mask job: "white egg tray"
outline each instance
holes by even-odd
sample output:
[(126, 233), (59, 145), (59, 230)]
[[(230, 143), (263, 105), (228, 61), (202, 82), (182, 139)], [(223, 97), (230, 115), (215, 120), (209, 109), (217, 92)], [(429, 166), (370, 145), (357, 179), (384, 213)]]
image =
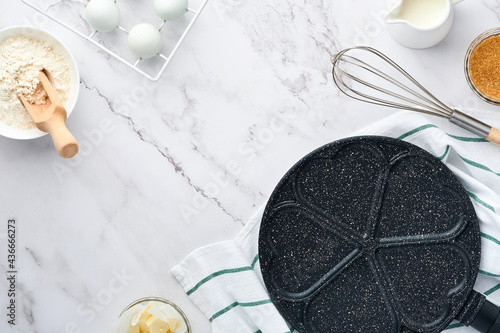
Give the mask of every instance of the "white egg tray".
[[(152, 81), (156, 81), (160, 79), (187, 36), (208, 2), (208, 0), (189, 0), (189, 6), (186, 13), (179, 19), (172, 21), (165, 21), (156, 16), (153, 9), (153, 0), (142, 0), (138, 1), (130, 0), (115, 0), (123, 15), (120, 25), (115, 31), (108, 33), (100, 33), (90, 27), (84, 18), (84, 12), (89, 0), (54, 0), (47, 4), (47, 0), (20, 0), (24, 3), (45, 16), (63, 26), (135, 71)], [(142, 59), (133, 54), (128, 47), (126, 39), (129, 31), (137, 23), (149, 23), (155, 25), (156, 22), (164, 41), (161, 53), (150, 59)], [(129, 27), (126, 22), (130, 23)]]

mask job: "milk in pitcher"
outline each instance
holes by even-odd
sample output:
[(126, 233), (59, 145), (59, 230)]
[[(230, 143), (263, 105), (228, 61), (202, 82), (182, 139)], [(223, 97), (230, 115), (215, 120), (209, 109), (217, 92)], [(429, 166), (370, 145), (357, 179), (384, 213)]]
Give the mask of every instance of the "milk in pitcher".
[(399, 18), (421, 28), (431, 27), (442, 23), (447, 16), (448, 6), (449, 0), (404, 0), (399, 10)]
[(390, 35), (399, 43), (407, 47), (420, 49), (432, 46), (440, 42), (448, 33), (452, 26), (454, 18), (453, 6), (463, 0), (397, 0), (395, 4), (389, 11), (385, 18), (386, 27)]

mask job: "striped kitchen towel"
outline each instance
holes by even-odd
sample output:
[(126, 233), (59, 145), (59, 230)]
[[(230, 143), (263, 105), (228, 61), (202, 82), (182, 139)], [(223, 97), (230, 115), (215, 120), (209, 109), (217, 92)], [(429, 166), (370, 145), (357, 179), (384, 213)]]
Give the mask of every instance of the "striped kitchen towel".
[[(208, 318), (212, 325), (214, 333), (290, 333), (295, 331), (289, 327), (270, 301), (261, 277), (258, 259), (258, 234), (263, 209), (260, 209), (235, 239), (214, 244), (198, 249), (189, 255), (178, 265), (172, 269), (172, 273), (185, 289), (188, 295)], [(398, 138), (415, 144), (435, 155), (447, 165), (458, 177), (468, 192), (480, 222), (482, 247), (480, 273), (476, 282), (475, 289), (485, 294), (493, 302), (500, 304), (500, 147), (490, 143), (446, 122), (416, 114), (401, 112), (378, 122), (355, 135), (373, 134)], [(455, 333), (476, 332), (454, 321), (445, 331)]]

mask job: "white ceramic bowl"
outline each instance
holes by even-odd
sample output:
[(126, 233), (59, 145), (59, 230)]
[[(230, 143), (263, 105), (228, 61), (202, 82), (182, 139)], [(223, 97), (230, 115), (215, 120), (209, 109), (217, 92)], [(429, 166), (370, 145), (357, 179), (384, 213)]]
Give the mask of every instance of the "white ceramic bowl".
[[(69, 117), (73, 110), (76, 104), (79, 92), (79, 86), (80, 78), (75, 59), (67, 47), (56, 37), (52, 34), (39, 28), (28, 26), (14, 26), (0, 30), (0, 43), (8, 38), (16, 36), (25, 36), (38, 39), (49, 43), (55, 51), (62, 55), (70, 73), (71, 85), (67, 100), (63, 103)], [(8, 125), (0, 121), (0, 135), (11, 138), (24, 140), (37, 138), (42, 136), (48, 134), (37, 129), (37, 128), (25, 130), (16, 128)]]

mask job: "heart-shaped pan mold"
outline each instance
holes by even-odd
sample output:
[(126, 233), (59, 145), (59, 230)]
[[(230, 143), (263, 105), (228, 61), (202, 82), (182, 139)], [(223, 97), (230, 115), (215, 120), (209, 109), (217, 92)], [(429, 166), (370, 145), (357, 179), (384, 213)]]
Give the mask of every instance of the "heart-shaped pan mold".
[(478, 220), (467, 193), (455, 176), (441, 161), (417, 146), (391, 138), (371, 136), (347, 138), (321, 147), (303, 158), (284, 176), (269, 199), (262, 220), (259, 238), (259, 258), (264, 281), (273, 302), (286, 320), (301, 333), (348, 332), (358, 333), (441, 332), (455, 318), (483, 332), (498, 333), (495, 327), (500, 327), (499, 310), (473, 289), (479, 268), (480, 252), (480, 236)]

